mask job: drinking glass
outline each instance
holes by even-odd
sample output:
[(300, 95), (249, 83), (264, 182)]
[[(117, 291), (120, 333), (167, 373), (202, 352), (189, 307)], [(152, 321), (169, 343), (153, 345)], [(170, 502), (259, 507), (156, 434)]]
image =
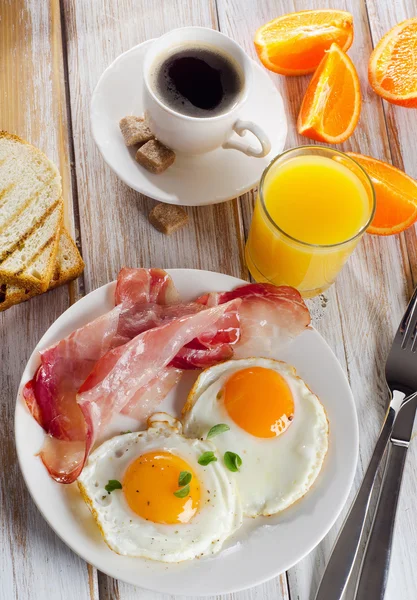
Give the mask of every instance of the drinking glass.
[[(278, 285), (288, 285), (297, 288), (304, 297), (312, 297), (323, 292), (331, 285), (371, 222), (375, 211), (375, 193), (369, 177), (360, 165), (346, 154), (328, 147), (314, 146), (301, 146), (287, 151), (275, 158), (264, 171), (261, 179), (245, 253), (248, 267), (254, 279), (259, 282), (268, 282)], [(360, 229), (352, 236), (331, 244), (313, 244), (291, 236), (281, 228), (279, 215), (273, 218), (268, 210), (267, 203), (270, 207), (275, 198), (268, 197), (268, 204), (265, 196), (269, 184), (286, 163), (295, 157), (307, 157), (309, 156), (319, 156), (328, 158), (346, 167), (356, 175), (358, 186), (363, 186), (366, 193), (366, 205)], [(340, 210), (347, 214), (349, 210), (349, 198), (339, 199), (335, 198), (335, 202), (340, 202)], [(302, 219), (304, 215), (300, 214), (294, 218)], [(274, 197), (278, 198), (279, 187)]]

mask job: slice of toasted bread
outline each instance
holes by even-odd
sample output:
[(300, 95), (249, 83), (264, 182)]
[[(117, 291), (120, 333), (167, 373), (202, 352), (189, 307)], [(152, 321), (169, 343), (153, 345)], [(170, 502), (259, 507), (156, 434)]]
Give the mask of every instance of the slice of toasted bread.
[[(59, 240), (59, 245), (53, 274), (50, 281), (49, 290), (73, 280), (81, 274), (84, 268), (84, 263), (75, 244), (68, 231), (64, 227)], [(28, 290), (24, 288), (12, 285), (4, 284), (0, 286), (0, 312), (14, 305), (25, 301), (38, 294), (35, 290)], [(45, 260), (45, 256), (48, 252), (48, 248), (45, 248), (44, 252), (40, 254), (37, 260), (41, 262)], [(37, 261), (31, 265), (36, 267)]]
[[(13, 284), (38, 292), (45, 291), (48, 287), (54, 267), (63, 217), (63, 208), (61, 179), (57, 168), (41, 151), (18, 137), (4, 132), (0, 132), (0, 281), (7, 284)], [(40, 255), (44, 258), (38, 261)]]
[[(59, 239), (63, 221), (63, 203), (60, 201), (34, 232), (22, 241), (19, 245), (0, 265), (0, 279), (3, 283), (14, 284), (31, 289), (37, 292), (42, 292), (48, 290), (49, 282), (53, 274)], [(42, 260), (38, 259), (42, 256)]]

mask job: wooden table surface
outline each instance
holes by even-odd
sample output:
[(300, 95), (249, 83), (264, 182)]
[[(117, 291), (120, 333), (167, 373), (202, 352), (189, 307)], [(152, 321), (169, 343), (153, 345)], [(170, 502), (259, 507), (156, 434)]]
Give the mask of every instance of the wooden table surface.
[[(354, 134), (341, 148), (367, 154), (392, 163), (416, 178), (417, 111), (389, 105), (373, 93), (367, 82), (367, 62), (373, 45), (396, 23), (417, 15), (417, 0), (117, 0), (0, 0), (0, 128), (22, 136), (45, 151), (59, 166), (63, 179), (67, 224), (75, 235), (86, 264), (84, 275), (74, 284), (56, 290), (0, 314), (1, 347), (0, 462), (0, 600), (69, 600), (166, 600), (170, 598), (113, 580), (75, 556), (46, 524), (28, 494), (18, 468), (13, 437), (13, 416), (16, 392), (25, 363), (42, 334), (69, 305), (84, 294), (114, 279), (122, 265), (204, 268), (248, 279), (243, 250), (253, 207), (253, 193), (216, 206), (189, 209), (190, 225), (169, 238), (151, 228), (146, 217), (154, 202), (126, 187), (106, 166), (94, 144), (89, 125), (89, 105), (92, 92), (103, 70), (122, 52), (143, 41), (180, 26), (197, 25), (219, 29), (239, 42), (251, 56), (255, 56), (252, 40), (255, 29), (272, 18), (296, 10), (330, 7), (349, 10), (354, 14), (355, 39), (350, 52), (361, 78), (363, 101), (361, 120)], [(386, 396), (382, 377), (384, 362), (394, 332), (417, 279), (417, 241), (414, 227), (402, 235), (385, 238), (366, 236), (326, 297), (312, 302), (317, 327), (332, 348), (349, 378), (357, 404), (360, 429), (360, 457), (354, 487), (359, 486), (383, 418)], [(415, 600), (417, 596), (417, 445), (414, 441), (410, 449), (401, 496), (389, 582), (386, 600)], [(221, 600), (312, 600), (343, 515), (323, 542), (295, 567), (266, 584), (234, 595), (222, 596)], [(289, 122), (287, 148), (307, 142), (295, 132), (295, 119), (309, 77), (287, 78), (269, 74), (283, 96)]]

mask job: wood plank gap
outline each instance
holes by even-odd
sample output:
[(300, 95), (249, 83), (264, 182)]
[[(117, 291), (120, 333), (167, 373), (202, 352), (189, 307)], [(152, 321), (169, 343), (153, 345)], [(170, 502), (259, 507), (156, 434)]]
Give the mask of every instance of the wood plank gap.
[[(76, 172), (76, 167), (74, 143), (71, 103), (71, 95), (69, 81), (68, 50), (67, 37), (67, 31), (64, 6), (64, 0), (59, 0), (60, 8), (61, 32), (63, 60), (65, 101), (66, 106), (68, 130), (68, 141), (72, 198), (73, 215), (75, 230), (75, 241), (82, 255), (82, 246), (80, 218), (78, 187)], [(78, 296), (85, 296), (85, 282), (84, 273), (77, 279), (78, 292)], [(71, 282), (69, 285), (70, 302), (72, 305), (75, 301), (75, 285)]]
[(106, 575), (100, 571), (97, 571), (97, 573), (99, 600), (120, 600), (120, 595), (118, 583), (118, 580)]
[(218, 30), (220, 31), (220, 22), (218, 6), (218, 0), (214, 0), (215, 16), (216, 25), (215, 25)]
[(92, 565), (87, 563), (87, 567), (89, 587), (89, 591), (91, 600), (100, 600), (98, 582), (97, 571)]
[(246, 265), (245, 254), (245, 248), (246, 242), (244, 222), (244, 215), (242, 203), (245, 201), (245, 196), (241, 196), (233, 201), (235, 206), (234, 210), (234, 214), (237, 234), (238, 234), (238, 239), (237, 239), (239, 251), (239, 258), (241, 269), (240, 277), (248, 281), (252, 279), (250, 275), (249, 271)]
[[(340, 319), (340, 324), (342, 336), (343, 350), (345, 361), (346, 371), (349, 382), (351, 382), (351, 375), (348, 360), (348, 354), (346, 342), (345, 337), (344, 326), (343, 319)], [(342, 313), (342, 309), (338, 293), (337, 282), (333, 285), (335, 285), (335, 294), (337, 307), (339, 315), (343, 314)]]
[(290, 586), (289, 577), (289, 573), (290, 572), (286, 571), (282, 578), (283, 580), (285, 576), (286, 588), (286, 592), (288, 596), (288, 600), (292, 600), (291, 588)]

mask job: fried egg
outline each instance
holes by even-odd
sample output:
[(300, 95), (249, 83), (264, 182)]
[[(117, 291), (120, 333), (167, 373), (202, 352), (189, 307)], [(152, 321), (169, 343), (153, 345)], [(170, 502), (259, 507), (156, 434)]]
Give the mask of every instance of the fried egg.
[(149, 418), (147, 431), (119, 435), (100, 445), (91, 455), (78, 480), (78, 486), (108, 546), (118, 554), (135, 557), (143, 557), (166, 562), (177, 562), (216, 553), (231, 534), (242, 524), (242, 512), (235, 482), (220, 460), (204, 467), (197, 462), (203, 453), (217, 451), (211, 442), (185, 438), (182, 434), (182, 426), (180, 422), (165, 413), (158, 413)]
[[(228, 361), (205, 370), (199, 377), (190, 393), (183, 411), (184, 432), (187, 436), (204, 439), (215, 425), (222, 424), (228, 426), (215, 429), (223, 431), (211, 439), (218, 449), (217, 458), (233, 468), (245, 516), (270, 515), (286, 509), (304, 495), (311, 488), (321, 469), (328, 447), (328, 423), (324, 408), (317, 397), (297, 375), (293, 366), (272, 359), (256, 358)], [(225, 452), (237, 454), (241, 461), (235, 458), (230, 466), (230, 455), (225, 457)]]

